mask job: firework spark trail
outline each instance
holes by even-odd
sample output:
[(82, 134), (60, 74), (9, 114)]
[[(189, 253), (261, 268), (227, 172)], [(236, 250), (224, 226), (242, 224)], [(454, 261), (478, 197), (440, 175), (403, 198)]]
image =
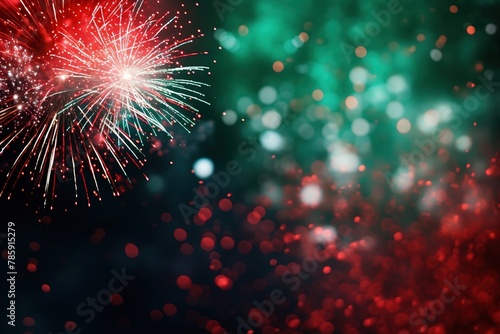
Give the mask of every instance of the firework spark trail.
[[(92, 192), (101, 201), (99, 179), (104, 178), (116, 196), (120, 194), (115, 178), (120, 174), (130, 181), (125, 168), (131, 163), (139, 168), (143, 166), (144, 157), (141, 149), (150, 136), (163, 131), (172, 137), (166, 125), (178, 124), (187, 131), (201, 115), (192, 103), (206, 103), (198, 90), (206, 84), (177, 76), (209, 69), (203, 66), (182, 66), (178, 59), (198, 54), (182, 52), (184, 45), (192, 42), (195, 36), (176, 40), (168, 27), (183, 28), (176, 23), (177, 17), (167, 18), (171, 14), (146, 16), (143, 9), (144, 1), (130, 2), (113, 0), (108, 1), (42, 0), (31, 2), (20, 0), (18, 5), (0, 3), (2, 14), (0, 21), (0, 154), (8, 147), (18, 145), (18, 154), (7, 175), (7, 180), (0, 194), (10, 197), (21, 176), (29, 175), (34, 185), (43, 189), (46, 204), (56, 196), (55, 185), (59, 175), (73, 180), (76, 199), (81, 183), (89, 206)], [(91, 182), (85, 179), (89, 173)]]

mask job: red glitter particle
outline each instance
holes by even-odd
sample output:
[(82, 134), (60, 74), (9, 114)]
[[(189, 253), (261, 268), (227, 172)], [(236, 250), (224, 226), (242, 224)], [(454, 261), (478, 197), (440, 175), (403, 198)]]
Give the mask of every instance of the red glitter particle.
[(254, 212), (256, 212), (260, 217), (264, 217), (266, 213), (266, 212), (265, 208), (261, 206), (257, 206), (256, 208), (255, 206)]
[(181, 253), (187, 256), (188, 255), (192, 254), (194, 249), (193, 248), (190, 244), (186, 243), (185, 243), (181, 245), (180, 249)]
[(254, 211), (253, 211), (249, 213), (248, 213), (247, 217), (247, 221), (251, 224), (256, 224), (260, 222), (261, 216), (260, 214)]
[(215, 327), (219, 326), (219, 322), (215, 320), (209, 320), (206, 324), (205, 329), (211, 332)]
[(233, 282), (227, 276), (223, 275), (217, 275), (215, 279), (215, 283), (220, 289), (224, 290), (228, 290), (232, 288), (233, 284)]
[(228, 212), (232, 209), (233, 205), (231, 201), (232, 200), (226, 199), (221, 199), (219, 202), (219, 206), (220, 210), (225, 211), (223, 212)]
[(125, 254), (130, 258), (135, 258), (138, 256), (139, 252), (139, 251), (138, 247), (134, 244), (132, 243), (128, 243), (125, 247)]
[(230, 237), (226, 236), (221, 239), (220, 244), (223, 249), (228, 250), (232, 249), (234, 247), (235, 243), (233, 239)]
[(329, 334), (333, 333), (334, 329), (334, 325), (332, 323), (328, 322), (325, 322), (321, 324), (319, 328), (321, 334)]
[(259, 249), (262, 253), (267, 254), (271, 253), (273, 250), (273, 243), (272, 243), (268, 241), (262, 241), (259, 245)]
[(331, 267), (329, 266), (325, 266), (322, 271), (323, 271), (324, 274), (329, 274), (331, 271)]
[(75, 330), (77, 326), (75, 322), (73, 321), (66, 321), (64, 326), (66, 331), (71, 331)]
[(35, 264), (31, 263), (30, 262), (27, 266), (27, 270), (30, 272), (35, 272), (37, 270), (37, 266)]
[(159, 310), (153, 309), (150, 313), (151, 320), (152, 319), (155, 321), (160, 321), (163, 317), (163, 313)]
[(171, 222), (172, 220), (172, 216), (168, 213), (163, 213), (162, 212), (161, 217), (162, 222), (167, 223)]
[(102, 239), (103, 238), (107, 235), (106, 234), (105, 230), (101, 228), (97, 228), (94, 232), (95, 235)]
[(191, 280), (188, 276), (182, 275), (177, 278), (177, 283), (178, 287), (185, 290), (189, 290), (190, 289), (192, 285), (192, 281)]
[(43, 284), (41, 288), (43, 292), (47, 293), (50, 292), (51, 289), (49, 285), (47, 284)]
[(212, 213), (210, 209), (206, 208), (201, 208), (198, 214), (202, 220), (207, 221), (212, 217)]
[(38, 251), (40, 248), (40, 246), (38, 242), (30, 242), (29, 246), (30, 250), (34, 251)]
[(468, 26), (466, 30), (469, 35), (471, 35), (475, 34), (476, 29), (475, 28), (474, 26)]
[(200, 243), (200, 246), (203, 250), (208, 252), (209, 251), (213, 250), (214, 246), (215, 246), (215, 242), (212, 238), (208, 237), (203, 237)]
[(212, 334), (224, 334), (228, 332), (222, 327), (220, 326), (215, 326), (211, 331)]
[(34, 326), (35, 322), (35, 320), (31, 317), (26, 317), (23, 319), (23, 323), (26, 327), (30, 327)]
[(177, 309), (175, 305), (170, 303), (168, 303), (163, 306), (163, 312), (168, 316), (173, 316), (177, 313)]
[(181, 228), (177, 228), (174, 232), (174, 236), (177, 241), (183, 241), (187, 238), (187, 234), (185, 230)]
[(301, 322), (300, 321), (300, 320), (296, 315), (292, 314), (286, 317), (285, 322), (286, 323), (288, 327), (293, 328), (295, 328), (294, 329), (299, 327)]
[(210, 264), (209, 268), (214, 271), (218, 271), (222, 268), (222, 264), (219, 260), (215, 259), (213, 259)]
[(397, 242), (398, 241), (402, 240), (403, 236), (401, 232), (398, 232), (394, 234), (394, 238)]
[(240, 241), (238, 245), (238, 251), (243, 254), (249, 254), (252, 248), (252, 244), (248, 241)]
[(110, 297), (110, 301), (112, 305), (117, 306), (121, 306), (123, 303), (123, 297), (119, 294), (112, 294)]

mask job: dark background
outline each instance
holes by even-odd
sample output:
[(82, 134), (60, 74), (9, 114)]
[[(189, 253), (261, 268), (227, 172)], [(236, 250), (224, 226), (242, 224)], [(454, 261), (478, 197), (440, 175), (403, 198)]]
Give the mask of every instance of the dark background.
[[(304, 323), (314, 310), (325, 309), (325, 297), (344, 298), (347, 304), (357, 304), (348, 293), (361, 294), (360, 280), (348, 276), (354, 264), (336, 259), (328, 260), (336, 275), (328, 277), (319, 270), (305, 280), (299, 291), (292, 291), (276, 274), (271, 259), (285, 265), (303, 260), (312, 244), (305, 240), (264, 254), (258, 247), (262, 240), (283, 240), (286, 231), (302, 234), (309, 224), (335, 227), (348, 226), (351, 232), (339, 237), (339, 244), (348, 245), (369, 235), (378, 246), (357, 256), (365, 276), (380, 282), (384, 297), (404, 296), (402, 288), (421, 292), (399, 309), (408, 315), (439, 295), (444, 271), (449, 279), (463, 274), (468, 283), (466, 302), (448, 307), (427, 333), (471, 333), (476, 325), (479, 333), (496, 333), (499, 327), (498, 266), (499, 245), (496, 238), (481, 242), (483, 249), (474, 255), (484, 260), (479, 268), (465, 260), (467, 253), (487, 233), (498, 233), (498, 166), (491, 175), (484, 174), (488, 166), (497, 166), (499, 117), (496, 111), (499, 100), (497, 92), (464, 122), (454, 136), (468, 135), (474, 143), (468, 153), (461, 152), (452, 145), (437, 145), (448, 153), (448, 159), (442, 159), (443, 151), (432, 155), (417, 177), (437, 184), (449, 173), (456, 173), (457, 188), (442, 186), (447, 198), (432, 209), (422, 207), (421, 200), (432, 196), (416, 185), (402, 194), (393, 194), (382, 173), (397, 171), (400, 156), (415, 150), (414, 139), (427, 138), (415, 125), (420, 114), (442, 102), (459, 103), (474, 92), (466, 83), (478, 81), (474, 65), (480, 63), (498, 79), (499, 34), (485, 35), (485, 24), (498, 22), (498, 2), (404, 2), (405, 10), (368, 45), (368, 57), (347, 63), (338, 46), (344, 41), (353, 44), (348, 27), (361, 26), (372, 19), (369, 11), (387, 8), (383, 0), (371, 3), (316, 1), (304, 4), (294, 1), (243, 1), (220, 19), (212, 2), (184, 3), (193, 27), (198, 27), (206, 34), (187, 47), (208, 54), (186, 59), (185, 64), (209, 65), (211, 74), (197, 76), (211, 86), (202, 90), (211, 106), (197, 105), (203, 116), (191, 134), (174, 128), (174, 143), (163, 138), (162, 154), (146, 148), (148, 162), (141, 171), (131, 169), (133, 182), (120, 197), (113, 197), (104, 183), (101, 202), (94, 198), (89, 208), (81, 195), (76, 206), (71, 183), (61, 184), (52, 208), (43, 208), (40, 193), (18, 192), (12, 200), (0, 199), (1, 221), (16, 223), (16, 303), (17, 327), (6, 329), (6, 333), (62, 333), (68, 321), (76, 322), (84, 333), (179, 333), (236, 332), (238, 315), (246, 318), (253, 300), (266, 300), (274, 287), (281, 287), (290, 302), (277, 311), (270, 322), (274, 328), (292, 333), (287, 316), (296, 315)], [(333, 173), (314, 170), (314, 162), (328, 164), (329, 154), (322, 144), (322, 127), (333, 118), (311, 118), (314, 108), (327, 108), (326, 114), (349, 114), (342, 101), (354, 93), (348, 75), (355, 66), (363, 66), (376, 76), (373, 84), (386, 81), (393, 73), (406, 76), (412, 93), (405, 103), (405, 116), (412, 121), (412, 132), (404, 137), (367, 92), (362, 116), (373, 125), (370, 150), (359, 155), (367, 170), (350, 179)], [(282, 87), (285, 83), (293, 87), (290, 99), (281, 93), (278, 99), (287, 105), (282, 114), (292, 120), (277, 130), (287, 141), (284, 149), (275, 153), (259, 147), (257, 158), (250, 161), (238, 151), (238, 144), (262, 134), (262, 128), (251, 126), (260, 118), (236, 109), (241, 96), (249, 97), (265, 111), (272, 107), (259, 103), (258, 92), (264, 86)], [(207, 156), (215, 163), (214, 172), (224, 170), (228, 161), (235, 159), (243, 170), (209, 205), (213, 215), (205, 224), (185, 223), (178, 204), (190, 204), (199, 181), (192, 171), (194, 161)], [(396, 322), (396, 313), (372, 312), (368, 302), (357, 305), (354, 317), (347, 317), (344, 309), (320, 315), (335, 325), (335, 333), (397, 333), (404, 328), (415, 332), (415, 328)], [(123, 268), (136, 278), (122, 291), (122, 306), (107, 305), (88, 325), (76, 313), (77, 305), (107, 286), (113, 271)], [(245, 255), (237, 246), (227, 251), (216, 242), (215, 251), (207, 252), (200, 247), (200, 240), (210, 231), (219, 239), (230, 235), (237, 243), (247, 239), (254, 247)], [(310, 175), (318, 176), (325, 194), (319, 206), (307, 209), (300, 201), (300, 190)], [(272, 220), (277, 228), (264, 237), (245, 218), (258, 205), (266, 207), (266, 219)], [(392, 234), (401, 230), (406, 237), (422, 245), (420, 262), (399, 253)], [(442, 218), (455, 214), (466, 220), (459, 231), (471, 230), (463, 235), (441, 233)], [(235, 35), (241, 46), (237, 51), (219, 47), (219, 41), (214, 36), (214, 26)], [(222, 272), (239, 272), (230, 291), (218, 289), (213, 279)], [(443, 267), (424, 265), (442, 250), (448, 260), (460, 248), (458, 264), (452, 268), (440, 260)], [(177, 286), (176, 279), (185, 274), (204, 291), (198, 298)], [(472, 194), (485, 205), (477, 212), (461, 212), (462, 195)], [(441, 62), (433, 62), (428, 55), (440, 34), (448, 37)], [(377, 255), (407, 266), (390, 275), (375, 265)], [(310, 37), (305, 45), (289, 55), (284, 45), (305, 29)], [(339, 138), (357, 147), (359, 143), (349, 129), (352, 119), (346, 117), (339, 130)], [(239, 119), (232, 127), (223, 122), (222, 112), (235, 109)], [(236, 209), (225, 213), (216, 206), (228, 193)], [(174, 304), (178, 312), (155, 319), (154, 310), (161, 311), (166, 303)], [(328, 333), (326, 327), (303, 325), (294, 332)], [(306, 122), (315, 130), (313, 138), (303, 138), (297, 129)], [(139, 257), (130, 259), (123, 249), (131, 242), (139, 248)], [(159, 10), (180, 8), (180, 1), (160, 1)], [(468, 184), (467, 162), (479, 175), (474, 186)], [(187, 231), (187, 239), (180, 243), (173, 235), (178, 227)], [(210, 270), (211, 259), (219, 258), (225, 271)], [(272, 70), (274, 61), (283, 61), (286, 69), (279, 74)], [(320, 89), (326, 94), (323, 102), (312, 99), (313, 90)], [(278, 201), (265, 185), (271, 182), (279, 189)], [(473, 37), (464, 32), (468, 23), (476, 26), (477, 32)], [(185, 256), (180, 248), (182, 244), (192, 244), (193, 252)], [(398, 229), (384, 229), (383, 219), (391, 219)], [(237, 34), (241, 25), (249, 26), (250, 34), (246, 37)], [(417, 52), (405, 58), (405, 49), (418, 44)], [(377, 326), (364, 326), (364, 320), (374, 316)], [(415, 39), (418, 33), (426, 34), (426, 41), (420, 45)], [(349, 208), (338, 208), (338, 200), (346, 198)], [(482, 300), (477, 289), (488, 291), (489, 300)], [(297, 306), (301, 293), (308, 302), (306, 307)], [(486, 290), (484, 280), (489, 277), (496, 281)], [(355, 216), (361, 216), (366, 225), (352, 223)], [(451, 4), (460, 7), (456, 15), (449, 14)], [(42, 283), (51, 285), (50, 293), (42, 292)], [(34, 327), (22, 322), (28, 317), (35, 320)], [(29, 263), (36, 263), (36, 272), (26, 270)], [(158, 192), (150, 182), (164, 183)], [(2, 158), (8, 161), (15, 154), (7, 152)], [(31, 242), (39, 243), (39, 251), (32, 250)], [(142, 173), (153, 179), (147, 183)], [(469, 316), (475, 308), (479, 316)], [(390, 42), (398, 43), (396, 52)], [(106, 236), (95, 238), (103, 230)]]

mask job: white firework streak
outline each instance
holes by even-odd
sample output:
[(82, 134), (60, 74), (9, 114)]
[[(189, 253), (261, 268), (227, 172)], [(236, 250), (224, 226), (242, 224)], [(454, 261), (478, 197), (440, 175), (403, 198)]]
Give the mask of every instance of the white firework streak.
[[(155, 19), (155, 14), (141, 21), (143, 0), (131, 6), (122, 4), (118, 1), (96, 6), (89, 4), (85, 8), (90, 9), (85, 35), (73, 35), (63, 23), (63, 19), (75, 13), (70, 8), (75, 2), (66, 0), (57, 1), (45, 0), (38, 5), (21, 0), (20, 4), (27, 14), (23, 16), (9, 11), (6, 5), (0, 4), (0, 8), (7, 12), (8, 32), (0, 31), (0, 42), (11, 40), (12, 31), (19, 31), (24, 40), (18, 45), (24, 53), (22, 57), (16, 56), (20, 64), (17, 71), (26, 76), (20, 66), (30, 62), (28, 43), (37, 43), (36, 33), (46, 36), (50, 30), (54, 39), (58, 41), (50, 51), (49, 57), (52, 64), (52, 76), (45, 81), (25, 79), (30, 83), (21, 88), (26, 92), (34, 92), (29, 102), (31, 112), (24, 123), (14, 121), (19, 112), (11, 96), (0, 100), (0, 125), (14, 129), (0, 140), (0, 153), (17, 140), (24, 144), (9, 172), (0, 196), (7, 192), (9, 199), (21, 175), (28, 173), (35, 184), (43, 189), (46, 205), (49, 198), (54, 198), (58, 173), (71, 171), (75, 190), (76, 204), (78, 197), (78, 178), (82, 180), (87, 202), (90, 206), (90, 185), (86, 180), (85, 174), (91, 173), (93, 193), (101, 200), (98, 178), (102, 177), (108, 182), (115, 196), (120, 196), (120, 191), (109, 163), (111, 159), (122, 174), (130, 181), (125, 166), (131, 162), (140, 168), (143, 164), (142, 146), (149, 135), (162, 131), (172, 137), (165, 125), (177, 123), (188, 132), (196, 119), (185, 116), (185, 111), (199, 116), (199, 112), (191, 103), (196, 102), (208, 103), (203, 100), (204, 95), (196, 90), (208, 84), (175, 77), (180, 73), (190, 73), (208, 70), (205, 66), (182, 66), (176, 59), (193, 55), (183, 53), (180, 48), (193, 41), (195, 36), (171, 43), (166, 39), (161, 39), (176, 17), (166, 21), (166, 15)], [(23, 19), (34, 22), (33, 26), (40, 27), (36, 32), (23, 30)], [(41, 9), (48, 11), (42, 15), (47, 26), (38, 21)], [(4, 74), (0, 82), (12, 80)], [(100, 139), (97, 144), (94, 139), (97, 135)]]

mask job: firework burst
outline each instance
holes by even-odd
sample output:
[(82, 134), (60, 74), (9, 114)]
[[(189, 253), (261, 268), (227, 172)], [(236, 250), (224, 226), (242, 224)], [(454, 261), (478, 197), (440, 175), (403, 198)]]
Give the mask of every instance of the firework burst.
[(0, 21), (0, 152), (11, 146), (17, 150), (17, 157), (10, 169), (5, 186), (0, 194), (10, 197), (21, 176), (27, 174), (36, 186), (43, 188), (45, 201), (55, 198), (56, 181), (63, 179), (72, 180), (77, 198), (79, 185), (83, 185), (88, 204), (93, 193), (101, 200), (98, 179), (103, 177), (111, 187), (115, 196), (120, 194), (116, 181), (119, 175), (128, 179), (126, 167), (131, 163), (141, 168), (144, 160), (141, 149), (151, 135), (164, 132), (171, 136), (168, 130), (171, 125), (178, 124), (188, 131), (200, 115), (192, 103), (205, 102), (199, 89), (207, 84), (187, 79), (188, 75), (208, 69), (202, 66), (182, 66), (181, 59), (198, 53), (184, 53), (182, 48), (196, 37), (177, 38), (170, 33), (171, 28), (180, 29), (176, 15), (155, 13), (150, 15), (145, 14), (143, 2), (106, 1), (43, 0), (36, 2), (20, 1), (16, 4), (8, 2), (0, 5), (0, 10), (5, 13)]

